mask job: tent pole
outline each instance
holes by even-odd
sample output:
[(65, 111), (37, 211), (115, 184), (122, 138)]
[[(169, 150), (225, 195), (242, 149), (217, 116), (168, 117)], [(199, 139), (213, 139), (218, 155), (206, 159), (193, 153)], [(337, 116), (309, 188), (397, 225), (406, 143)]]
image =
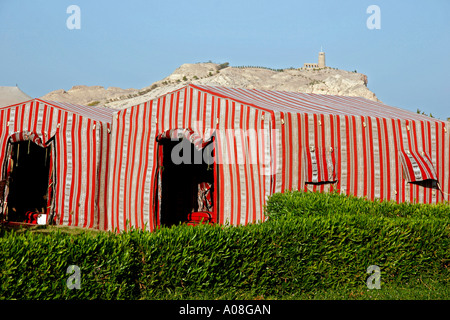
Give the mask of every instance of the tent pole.
[(20, 148), (20, 144), (17, 144), (17, 154), (16, 159), (17, 157), (16, 166), (17, 168), (18, 166), (19, 158)]

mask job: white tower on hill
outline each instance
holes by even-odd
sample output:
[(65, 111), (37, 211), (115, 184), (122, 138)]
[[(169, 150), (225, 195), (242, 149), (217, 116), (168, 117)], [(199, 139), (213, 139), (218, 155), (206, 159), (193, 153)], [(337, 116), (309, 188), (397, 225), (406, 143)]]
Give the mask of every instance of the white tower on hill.
[(318, 67), (321, 68), (325, 68), (326, 64), (325, 63), (325, 54), (322, 50), (320, 53), (319, 51), (318, 62)]

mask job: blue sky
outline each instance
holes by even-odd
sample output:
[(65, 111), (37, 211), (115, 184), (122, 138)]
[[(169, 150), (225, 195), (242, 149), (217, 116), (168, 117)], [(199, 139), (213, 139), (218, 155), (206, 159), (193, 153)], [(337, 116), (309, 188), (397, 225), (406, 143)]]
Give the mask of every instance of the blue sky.
[[(326, 65), (350, 71), (356, 70), (368, 76), (368, 86), (384, 103), (414, 111), (419, 109), (443, 120), (450, 116), (450, 22), (450, 0), (408, 1), (349, 0), (345, 1), (243, 0), (238, 1), (192, 0), (151, 1), (131, 0), (126, 1), (36, 0), (0, 0), (0, 86), (18, 86), (32, 97), (38, 97), (57, 89), (69, 89), (75, 85), (100, 85), (105, 87), (142, 88), (169, 75), (181, 64), (211, 61), (233, 65), (254, 65), (274, 68), (301, 67), (304, 62), (315, 62), (321, 45), (326, 53)], [(81, 29), (67, 29), (66, 20), (71, 16), (65, 11), (72, 4), (80, 7)], [(366, 21), (371, 15), (365, 11), (371, 5), (379, 5), (381, 29), (367, 29)]]

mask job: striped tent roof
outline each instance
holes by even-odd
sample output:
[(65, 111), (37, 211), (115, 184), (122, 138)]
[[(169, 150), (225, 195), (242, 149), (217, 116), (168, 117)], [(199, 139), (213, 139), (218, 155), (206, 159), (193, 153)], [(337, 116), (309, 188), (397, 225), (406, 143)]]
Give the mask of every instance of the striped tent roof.
[(242, 89), (203, 85), (189, 85), (195, 88), (225, 98), (229, 98), (248, 105), (267, 111), (299, 113), (324, 114), (340, 115), (361, 116), (428, 121), (432, 118), (414, 112), (394, 107), (378, 102), (359, 97), (293, 92), (281, 91), (275, 91), (252, 89)]
[(25, 93), (19, 88), (17, 86), (13, 87), (7, 86), (0, 86), (0, 107), (16, 104), (23, 101), (27, 101), (33, 98), (30, 97), (30, 96)]
[[(62, 110), (83, 116), (87, 117), (94, 120), (106, 123), (111, 123), (113, 113), (118, 111), (117, 110), (104, 107), (91, 106), (87, 106), (69, 103), (63, 102), (52, 101), (40, 99), (33, 99), (31, 100), (49, 105)], [(3, 109), (25, 104), (30, 101), (27, 101), (4, 107), (0, 108), (0, 110)]]

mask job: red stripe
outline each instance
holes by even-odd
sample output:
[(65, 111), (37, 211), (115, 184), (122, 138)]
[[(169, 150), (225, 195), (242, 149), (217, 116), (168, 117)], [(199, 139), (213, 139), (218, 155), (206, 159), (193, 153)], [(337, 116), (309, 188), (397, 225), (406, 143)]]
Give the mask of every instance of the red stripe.
[(347, 160), (347, 173), (346, 192), (348, 196), (352, 190), (350, 190), (351, 186), (351, 175), (352, 163), (350, 145), (350, 125), (349, 116), (345, 116), (346, 130), (346, 140)]
[(288, 173), (289, 171), (288, 178), (288, 189), (291, 190), (293, 189), (293, 152), (292, 126), (292, 122), (291, 113), (287, 113), (287, 120), (284, 124), (288, 126), (288, 135), (289, 151), (290, 149), (289, 156), (289, 160)]
[[(123, 209), (123, 225), (124, 231), (127, 231), (129, 226), (131, 223), (131, 214), (132, 216), (130, 198), (127, 194), (132, 192), (129, 191), (133, 183), (132, 181), (132, 176), (129, 171), (130, 167), (129, 163), (131, 156), (130, 152), (132, 148), (132, 138), (136, 130), (136, 126), (131, 124), (135, 123), (134, 122), (134, 116), (137, 111), (137, 108), (132, 108), (129, 113), (128, 120), (130, 127), (128, 131), (128, 137), (125, 136), (125, 132), (123, 132), (123, 140), (127, 139), (127, 144), (125, 166), (124, 173), (128, 183), (124, 186)], [(161, 122), (161, 126), (163, 126), (164, 117), (161, 117), (161, 120), (157, 122)], [(165, 105), (165, 97), (164, 96), (162, 109), (164, 110)]]
[(107, 155), (105, 163), (106, 170), (105, 173), (105, 181), (107, 181), (105, 185), (104, 207), (105, 207), (105, 229), (106, 231), (109, 227), (109, 217), (113, 221), (112, 217), (110, 217), (109, 212), (113, 212), (114, 211), (110, 211), (109, 205), (108, 198), (110, 187), (109, 183), (110, 161), (110, 156), (109, 158), (111, 147), (111, 136), (108, 132), (108, 129), (112, 130), (112, 125), (108, 123), (106, 125), (107, 129), (106, 136), (107, 134), (106, 145), (106, 153)]
[[(266, 198), (265, 196), (267, 188), (266, 183), (266, 174), (271, 174), (266, 172), (266, 167), (265, 146), (265, 137), (264, 130), (265, 125), (264, 120), (261, 119), (260, 123), (261, 123), (261, 144), (262, 152), (261, 150), (263, 169), (263, 174), (259, 173), (259, 178), (260, 182), (262, 179), (262, 191), (260, 196), (262, 200), (261, 201), (261, 205), (265, 204)], [(263, 218), (263, 212), (264, 212), (261, 207), (261, 218)], [(262, 117), (266, 117), (265, 113), (262, 113)], [(260, 154), (259, 152), (258, 155)]]
[(85, 202), (84, 209), (84, 216), (83, 227), (87, 226), (89, 210), (88, 204), (90, 199), (93, 200), (93, 197), (89, 199), (87, 198), (91, 196), (90, 189), (92, 187), (91, 174), (91, 158), (90, 160), (91, 155), (89, 151), (91, 139), (91, 119), (87, 119), (87, 139), (86, 143), (87, 151), (87, 158), (88, 156), (86, 167), (86, 190), (85, 192), (86, 196), (84, 202)]
[[(197, 92), (197, 101), (196, 110), (197, 112), (195, 120), (196, 123), (195, 124), (194, 130), (197, 132), (199, 132), (199, 126), (201, 111), (202, 107), (201, 100), (201, 96), (202, 96), (200, 92)], [(193, 128), (193, 126), (192, 124), (188, 127)]]
[[(211, 109), (210, 127), (212, 129), (216, 128), (216, 123), (215, 106), (215, 98), (213, 95), (211, 98), (211, 106), (210, 111)], [(206, 122), (206, 117), (205, 119), (205, 124)]]
[(187, 127), (187, 120), (186, 118), (188, 110), (190, 107), (188, 104), (188, 98), (190, 101), (190, 95), (189, 93), (190, 91), (188, 87), (186, 87), (184, 91), (183, 112), (183, 123), (182, 125), (183, 127)]
[(336, 138), (337, 144), (334, 152), (336, 152), (336, 148), (337, 150), (337, 162), (336, 160), (337, 165), (337, 169), (336, 174), (338, 181), (336, 187), (339, 192), (340, 192), (342, 183), (341, 181), (342, 173), (342, 164), (341, 158), (342, 160), (341, 151), (341, 131), (340, 126), (341, 120), (339, 115), (337, 115), (336, 118), (336, 130), (337, 134)]
[[(280, 165), (282, 166), (281, 171), (281, 192), (284, 193), (286, 188), (286, 167), (284, 159), (286, 158), (285, 142), (286, 142), (285, 132), (285, 128), (283, 124), (280, 124), (281, 138), (281, 143), (282, 151), (281, 160), (284, 162)], [(284, 122), (284, 113), (280, 112), (280, 121)]]
[[(395, 170), (396, 186), (396, 201), (399, 202), (400, 200), (400, 192), (401, 192), (400, 188), (399, 175), (398, 154), (399, 147), (398, 144), (397, 139), (400, 139), (399, 141), (401, 141), (401, 133), (399, 131), (396, 125), (396, 120), (392, 118), (393, 135), (395, 136), (393, 137), (394, 143), (394, 148), (395, 168), (398, 168)], [(400, 147), (402, 152), (403, 150), (403, 146), (401, 145)]]
[[(431, 122), (427, 122), (428, 132), (428, 137), (427, 135), (428, 141), (428, 150), (427, 154), (431, 157), (433, 156), (432, 147), (432, 143), (431, 126)], [(432, 190), (431, 188), (427, 188), (426, 190), (427, 200), (428, 201), (424, 203), (432, 203), (433, 201)]]
[(217, 169), (218, 165), (217, 164), (217, 152), (216, 154), (217, 146), (217, 141), (218, 140), (213, 137), (213, 144), (214, 142), (213, 153), (214, 163), (213, 170), (214, 182), (213, 186), (214, 190), (213, 197), (213, 215), (212, 220), (213, 224), (218, 222), (217, 216), (218, 217), (218, 189), (218, 184), (217, 177), (218, 179)]
[[(353, 191), (354, 195), (358, 195), (358, 180), (359, 176), (358, 159), (357, 148), (354, 152), (353, 165), (354, 163), (353, 172), (354, 187)], [(355, 145), (357, 145), (356, 126), (356, 120), (355, 116), (351, 116), (352, 125), (353, 143)]]
[(304, 157), (303, 153), (304, 143), (302, 142), (303, 132), (306, 132), (302, 125), (302, 115), (299, 113), (296, 114), (298, 126), (297, 127), (297, 135), (298, 139), (296, 142), (298, 145), (298, 149), (297, 158), (299, 162), (298, 174), (297, 189), (298, 190), (303, 190), (302, 181), (304, 166), (304, 162), (307, 160)]
[(22, 109), (22, 113), (21, 126), (22, 126), (21, 131), (28, 130), (26, 131), (33, 132), (32, 123), (32, 107), (30, 104), (29, 111), (29, 115), (27, 121), (26, 129), (24, 128), (26, 120), (25, 117), (25, 110), (27, 106), (28, 105), (24, 104)]
[[(152, 175), (151, 173), (149, 184), (150, 182), (150, 188), (149, 207), (150, 205), (149, 212), (149, 219), (151, 223), (151, 230), (153, 230), (157, 227), (159, 226), (159, 222), (158, 211), (154, 206), (157, 197), (156, 196), (157, 189), (155, 189), (155, 183), (156, 183), (155, 179), (158, 179), (157, 174), (158, 159), (156, 155), (158, 151), (159, 145), (156, 141), (157, 140), (152, 140), (154, 141), (153, 146), (154, 155), (153, 160), (154, 158), (152, 169)], [(150, 138), (149, 141), (150, 143)]]
[(384, 187), (385, 183), (384, 174), (384, 161), (383, 157), (384, 153), (383, 142), (383, 138), (382, 136), (383, 134), (381, 126), (380, 119), (376, 118), (378, 137), (379, 144), (378, 151), (379, 157), (378, 159), (380, 176), (379, 174), (380, 192), (380, 199), (384, 201)]
[[(428, 152), (428, 142), (426, 138), (425, 128), (428, 124), (428, 122), (422, 122), (421, 125), (422, 138), (423, 150), (426, 152)], [(427, 194), (424, 190), (423, 195), (424, 193), (424, 203), (427, 203), (426, 198), (427, 200)]]
[(187, 123), (187, 127), (191, 128), (192, 111), (193, 107), (193, 90), (194, 89), (190, 88), (189, 93), (189, 107)]
[[(256, 195), (254, 196), (253, 203), (254, 203), (253, 210), (252, 221), (257, 221), (257, 210), (262, 208), (263, 205), (262, 196), (261, 197), (262, 192), (261, 188), (262, 184), (261, 179), (260, 164), (258, 156), (260, 153), (259, 147), (260, 139), (259, 140), (260, 127), (259, 123), (261, 123), (259, 116), (260, 113), (259, 110), (254, 110), (255, 112), (255, 118), (253, 126), (254, 126), (256, 137), (255, 136), (256, 142), (255, 140), (256, 146), (255, 145), (256, 151), (256, 159), (251, 159), (254, 160), (250, 163), (255, 163), (251, 166), (252, 170), (256, 166), (257, 173), (258, 175), (257, 177), (259, 197), (259, 201), (261, 208), (257, 208), (256, 205)], [(253, 173), (252, 174), (252, 185), (255, 193), (256, 188), (254, 180)]]
[(20, 131), (20, 132), (24, 131), (24, 127), (25, 109), (25, 105), (22, 105), (20, 108), (20, 118), (18, 117), (16, 117), (15, 126), (16, 130), (14, 131)]
[[(318, 125), (317, 114), (313, 114), (314, 126), (313, 128), (314, 132), (314, 146), (312, 146), (316, 149), (318, 149), (319, 146), (318, 141), (318, 137), (320, 130), (319, 128), (318, 130)], [(316, 192), (317, 190), (317, 185), (314, 184), (313, 187), (313, 191)], [(317, 158), (316, 156), (316, 160), (317, 162)]]
[(92, 137), (91, 141), (92, 154), (90, 162), (91, 170), (92, 174), (91, 182), (92, 180), (90, 199), (89, 197), (90, 203), (90, 223), (89, 228), (93, 228), (95, 221), (96, 225), (95, 228), (98, 228), (98, 224), (100, 217), (100, 207), (99, 209), (100, 204), (99, 203), (96, 209), (95, 204), (95, 198), (96, 190), (100, 187), (100, 183), (102, 183), (100, 179), (100, 170), (98, 175), (96, 174), (101, 161), (96, 162), (98, 158), (97, 155), (97, 133), (96, 135), (97, 126), (100, 126), (100, 123), (98, 123), (94, 120), (92, 120), (94, 126), (95, 124), (95, 129), (91, 127), (91, 131)]
[[(7, 143), (6, 144), (6, 139), (8, 135), (7, 132), (7, 128), (5, 118), (5, 110), (0, 110), (0, 135), (1, 139), (0, 141), (1, 145), (0, 164), (3, 164), (5, 160), (5, 151)], [(0, 165), (1, 175), (2, 178), (5, 178), (6, 173), (4, 172), (3, 171), (3, 165)]]
[[(236, 211), (237, 220), (238, 225), (240, 223), (241, 209), (242, 211), (241, 200), (241, 188), (240, 165), (236, 163), (238, 163), (237, 143), (236, 136), (233, 134), (232, 142), (234, 150), (235, 163), (237, 164), (236, 169), (236, 178), (237, 200), (237, 208), (236, 206), (237, 212)], [(236, 107), (235, 102), (232, 102), (231, 115), (231, 128), (234, 134), (235, 126), (235, 115)], [(234, 169), (231, 165), (230, 169), (232, 170)]]
[[(241, 130), (241, 149), (242, 155), (249, 155), (249, 150), (246, 146), (246, 142), (244, 139), (245, 130), (249, 129), (248, 128), (248, 115), (244, 121), (244, 113), (246, 112), (246, 108), (242, 105), (240, 105), (240, 123), (243, 128), (238, 128), (244, 130)], [(246, 197), (245, 206), (245, 225), (248, 224), (249, 210), (250, 209), (249, 202), (249, 197), (253, 193), (249, 192), (249, 187), (248, 185), (249, 179), (247, 167), (249, 165), (249, 161), (244, 157), (244, 163), (242, 164), (244, 168), (244, 179), (246, 194), (245, 192)], [(243, 208), (238, 211), (243, 211)]]
[[(336, 151), (337, 151), (335, 147), (335, 134), (336, 128), (334, 123), (334, 119), (333, 115), (329, 115), (328, 118), (329, 118), (330, 126), (330, 145), (332, 149), (332, 151), (330, 150), (333, 161), (335, 173), (336, 175)], [(330, 187), (330, 192), (333, 192), (334, 190), (334, 184), (331, 184)], [(335, 179), (337, 179), (337, 177), (335, 174)]]
[[(384, 134), (386, 151), (386, 173), (387, 181), (386, 200), (390, 201), (392, 198), (392, 193), (391, 189), (392, 183), (391, 169), (390, 165), (391, 153), (390, 148), (388, 131), (387, 124), (387, 119), (383, 119)], [(391, 132), (394, 134), (394, 131)]]
[[(114, 152), (112, 176), (112, 180), (111, 189), (112, 187), (111, 208), (109, 208), (111, 215), (111, 230), (115, 230), (117, 223), (117, 216), (118, 208), (116, 203), (118, 194), (117, 190), (120, 178), (120, 175), (118, 171), (117, 164), (117, 158), (119, 155), (118, 149), (119, 145), (118, 140), (118, 135), (115, 133), (119, 131), (118, 119), (116, 118), (120, 114), (116, 114), (114, 117), (115, 125), (112, 129), (114, 130), (114, 140), (111, 142), (114, 146)], [(111, 139), (112, 141), (112, 136)]]
[[(34, 105), (34, 101), (32, 101), (30, 106), (30, 110), (33, 110), (34, 121), (33, 122), (33, 129), (32, 127), (33, 132), (37, 132), (39, 113), (39, 109), (38, 107)], [(41, 121), (44, 122), (45, 122), (45, 118)]]
[[(419, 200), (419, 191), (420, 186), (418, 185), (410, 184), (410, 188), (411, 194), (412, 199), (411, 202), (414, 202), (414, 198), (417, 203), (420, 201)], [(417, 127), (417, 123), (414, 121), (412, 122), (413, 126), (413, 131), (415, 139), (414, 142), (414, 147), (416, 151), (420, 149), (419, 148), (417, 136), (417, 132), (418, 128)]]
[[(115, 227), (117, 228), (117, 232), (120, 232), (122, 227), (120, 224), (119, 213), (120, 215), (120, 193), (119, 193), (121, 181), (122, 171), (122, 158), (124, 157), (119, 157), (119, 164), (117, 169), (118, 175), (118, 180), (116, 186), (116, 206), (117, 224)], [(119, 126), (120, 123), (126, 123), (125, 118), (126, 118), (127, 110), (123, 110), (125, 111), (119, 113), (119, 119), (117, 120), (118, 124), (117, 129), (117, 140), (119, 141), (118, 146), (123, 146), (124, 134), (124, 126)], [(158, 102), (159, 104), (159, 99)]]
[(136, 125), (131, 125), (136, 122), (134, 122), (134, 118), (133, 116), (138, 108), (131, 108), (129, 114), (129, 121), (130, 126), (129, 133), (127, 138), (125, 138), (125, 133), (123, 138), (127, 140), (126, 155), (126, 159), (125, 172), (124, 172), (127, 182), (125, 186), (124, 185), (123, 208), (124, 230), (126, 231), (128, 227), (127, 222), (131, 223), (130, 198), (127, 194), (132, 192), (129, 191), (133, 183), (131, 180), (132, 176), (129, 172), (130, 168), (129, 163), (131, 157), (130, 152), (132, 144), (131, 138), (132, 140), (133, 133), (136, 129)]
[[(75, 182), (77, 186), (77, 190), (76, 195), (77, 193), (75, 208), (75, 221), (76, 219), (75, 225), (79, 227), (79, 222), (80, 206), (79, 208), (81, 191), (82, 174), (84, 174), (84, 169), (82, 163), (82, 154), (81, 150), (84, 146), (83, 147), (82, 133), (81, 135), (82, 124), (82, 120), (80, 116), (76, 116), (79, 120), (79, 124), (75, 130), (77, 130), (77, 139), (79, 140), (72, 140), (72, 145), (75, 145), (74, 141), (78, 141), (80, 142), (79, 147), (77, 151), (73, 153), (73, 159), (75, 154), (76, 155), (78, 156), (78, 162), (79, 166), (77, 171), (75, 171), (78, 178)], [(72, 164), (75, 165), (75, 163)]]
[[(137, 176), (138, 178), (138, 185), (140, 189), (135, 192), (135, 204), (139, 207), (139, 211), (136, 207), (136, 215), (140, 217), (141, 222), (140, 227), (143, 230), (145, 230), (144, 217), (144, 194), (146, 179), (145, 174), (147, 171), (148, 165), (149, 139), (150, 134), (146, 131), (149, 130), (147, 126), (147, 121), (143, 120), (142, 123), (143, 128), (142, 129), (143, 134), (141, 140), (139, 151), (139, 157), (140, 161), (139, 163)], [(143, 119), (149, 119), (151, 114), (151, 108), (147, 106), (150, 104), (150, 106), (152, 101), (143, 103)], [(149, 116), (147, 116), (147, 112), (150, 108)], [(142, 172), (144, 172), (144, 177), (142, 177)], [(139, 119), (137, 119), (136, 122), (137, 124)], [(145, 157), (142, 157), (144, 153)], [(177, 104), (178, 107), (178, 101)]]
[[(217, 212), (218, 216), (217, 215), (219, 224), (224, 224), (224, 203), (225, 199), (224, 188), (225, 179), (223, 159), (223, 153), (222, 149), (221, 149), (225, 142), (224, 143), (223, 137), (220, 130), (218, 130), (216, 132), (217, 141), (216, 139), (216, 149), (215, 156), (218, 164), (217, 166), (219, 171), (218, 174), (218, 180), (215, 180), (219, 187), (218, 192), (215, 188), (217, 195), (216, 197), (220, 207), (219, 211)], [(220, 114), (221, 104), (221, 100), (219, 97), (217, 100), (217, 116), (219, 119), (221, 112)], [(219, 129), (220, 127), (220, 123), (217, 123), (216, 127)]]
[[(246, 166), (246, 170), (248, 170), (248, 174), (246, 171), (246, 177), (247, 187), (251, 195), (252, 203), (251, 210), (249, 206), (249, 209), (247, 217), (247, 223), (250, 218), (253, 223), (255, 220), (256, 214), (255, 210), (256, 202), (256, 188), (253, 175), (254, 171), (253, 169), (255, 165), (251, 154), (253, 142), (257, 146), (257, 137), (253, 137), (253, 133), (256, 133), (256, 129), (255, 131), (247, 131), (250, 133), (246, 135), (247, 150), (247, 154), (249, 155), (248, 161)], [(250, 130), (250, 119), (251, 111), (249, 107), (246, 107), (247, 114), (246, 126), (246, 130)], [(251, 139), (255, 139), (254, 141)]]
[[(49, 134), (49, 138), (50, 138), (51, 132), (53, 128), (53, 122), (54, 112), (53, 108), (50, 108), (48, 112), (49, 112), (48, 130)], [(43, 109), (46, 110), (47, 110), (47, 108)]]
[[(137, 133), (139, 124), (139, 112), (141, 108), (135, 108), (135, 118), (133, 122), (136, 124), (135, 126), (133, 139), (131, 141), (131, 137), (129, 137), (130, 144), (128, 146), (129, 150), (131, 147), (132, 149), (133, 161), (137, 155), (141, 162), (142, 161), (141, 157), (143, 146), (142, 148), (143, 139), (140, 139), (140, 147), (137, 151), (136, 149), (138, 142)], [(139, 184), (140, 184), (140, 177), (138, 174), (137, 179), (138, 179), (133, 186), (129, 188), (130, 214), (130, 218), (132, 213), (134, 216), (134, 222), (135, 220), (134, 226), (139, 226), (139, 215), (137, 206), (139, 206), (139, 202), (135, 201), (134, 204), (134, 210), (132, 210), (133, 206), (132, 206), (131, 202), (133, 198), (133, 193), (136, 200), (137, 200)], [(140, 163), (137, 167), (137, 169), (135, 165), (130, 165), (131, 169), (130, 177), (135, 177), (135, 170), (139, 171), (140, 167)], [(128, 158), (127, 160), (127, 168), (129, 165)], [(170, 108), (172, 108), (172, 98), (171, 100), (171, 104)], [(136, 154), (139, 153), (139, 155)]]
[[(305, 139), (304, 137), (305, 144), (304, 146), (308, 151), (310, 147), (309, 140), (309, 123), (308, 116), (306, 113), (304, 116), (304, 125), (305, 123), (304, 133)], [(307, 172), (307, 176), (312, 176), (312, 170), (310, 166), (306, 166)], [(308, 152), (306, 152), (307, 159), (304, 159), (308, 162), (306, 163), (310, 163), (312, 161)], [(305, 192), (308, 190), (306, 184), (304, 184), (304, 188), (303, 186)], [(298, 135), (301, 136), (301, 133)]]
[(179, 105), (180, 95), (180, 91), (177, 91), (176, 98), (176, 102), (175, 109), (176, 111), (174, 117), (175, 115), (175, 126), (177, 127), (179, 126), (178, 122), (179, 118), (178, 120), (179, 114)]
[[(325, 150), (326, 145), (325, 136), (325, 123), (324, 116), (322, 113), (320, 116), (321, 125), (319, 126), (320, 128), (320, 137), (317, 138), (321, 138), (321, 150), (324, 150), (322, 157), (323, 157), (322, 173), (325, 175), (322, 177), (323, 181), (328, 181), (328, 173), (327, 158), (327, 154), (328, 150)], [(325, 187), (324, 183), (319, 186), (320, 192), (324, 192), (325, 188)]]
[[(76, 145), (75, 143), (72, 143), (72, 150), (70, 151), (72, 155), (72, 182), (70, 186), (69, 197), (69, 210), (68, 214), (69, 226), (72, 226), (72, 215), (75, 214), (74, 202), (74, 198), (75, 188), (77, 184), (75, 180), (75, 176), (77, 171), (76, 168), (78, 161), (73, 161), (77, 154), (75, 149)], [(76, 141), (75, 132), (75, 123), (76, 115), (72, 113), (72, 129), (70, 133), (71, 137), (71, 141)], [(61, 131), (61, 126), (60, 129)]]
[[(162, 99), (162, 103), (160, 117), (158, 117), (158, 122), (161, 132), (164, 132), (165, 130), (165, 123), (166, 113), (165, 109), (166, 107), (166, 96), (164, 96), (160, 99)], [(130, 116), (131, 118), (131, 115)], [(169, 122), (170, 124), (170, 121)]]
[[(228, 157), (228, 166), (230, 177), (230, 185), (234, 187), (233, 178), (233, 161), (231, 157), (231, 150), (232, 146), (230, 140), (229, 133), (231, 132), (227, 131), (225, 133), (226, 138), (226, 142)], [(234, 202), (235, 198), (232, 194), (230, 198), (231, 201), (230, 218), (232, 224), (233, 224), (234, 212)], [(229, 102), (227, 99), (225, 102), (225, 114), (226, 124), (229, 120), (230, 119), (229, 114)], [(231, 128), (229, 126), (229, 125), (225, 125), (225, 129)], [(239, 195), (240, 193), (238, 190), (237, 194)], [(234, 165), (237, 166), (237, 164)]]
[[(60, 187), (58, 188), (61, 192), (61, 196), (60, 211), (60, 224), (63, 224), (64, 213), (66, 207), (64, 193), (65, 195), (65, 177), (67, 177), (67, 170), (68, 170), (66, 165), (68, 160), (67, 157), (68, 150), (67, 143), (67, 139), (65, 134), (61, 132), (67, 128), (68, 114), (61, 111), (58, 111), (58, 123), (61, 126), (57, 130), (57, 134), (62, 136), (62, 140), (60, 146), (60, 148), (62, 144), (64, 147), (64, 157), (61, 156), (61, 151), (59, 151), (59, 168), (63, 168), (62, 176), (58, 176), (58, 182), (61, 182)], [(71, 220), (71, 216), (70, 214), (72, 198), (71, 196), (69, 199), (69, 210), (67, 213), (70, 222)], [(72, 139), (74, 133), (71, 130)]]
[[(47, 108), (42, 108), (43, 112), (43, 117), (42, 121), (41, 130), (39, 133), (43, 136), (47, 133), (49, 138), (51, 134), (51, 127), (49, 124), (50, 120), (48, 116), (48, 112)], [(36, 106), (36, 112), (39, 113), (39, 108), (40, 107)]]
[[(150, 199), (152, 199), (151, 195), (152, 195), (154, 191), (152, 188), (152, 180), (154, 176), (154, 173), (148, 177), (146, 174), (148, 169), (148, 165), (149, 149), (150, 142), (151, 122), (149, 122), (148, 134), (145, 137), (145, 142), (146, 140), (144, 151), (145, 149), (145, 157), (143, 160), (144, 165), (143, 172), (144, 177), (142, 181), (142, 189), (140, 198), (141, 210), (141, 215), (142, 227), (144, 230), (144, 205), (145, 187), (145, 183), (150, 183), (151, 188), (150, 189)], [(148, 117), (146, 117), (144, 112), (144, 119), (151, 118), (153, 106), (153, 101), (145, 102), (144, 106), (148, 111)], [(151, 200), (150, 203), (150, 207), (148, 211), (149, 213), (149, 230), (153, 230), (155, 227), (154, 222), (151, 215), (155, 213), (153, 211), (151, 208)], [(149, 179), (149, 181), (146, 180)], [(148, 131), (143, 131), (146, 132)]]
[[(409, 130), (407, 130), (408, 142), (409, 150), (411, 150), (418, 151), (417, 146), (417, 141), (415, 137), (415, 127), (414, 122), (410, 122), (406, 119), (406, 124), (409, 128)], [(415, 186), (410, 184), (409, 185), (409, 200), (411, 203), (416, 201), (417, 203), (419, 199), (414, 199), (414, 192)], [(413, 148), (412, 144), (412, 137), (414, 137), (414, 142), (415, 144)]]
[(156, 123), (157, 133), (162, 132), (164, 132), (164, 129), (163, 131), (162, 126), (161, 121), (162, 123), (161, 116), (161, 102), (162, 98), (158, 98), (157, 101), (156, 118)]
[[(103, 206), (103, 218), (104, 220), (103, 225), (100, 225), (101, 221), (100, 217), (101, 212), (100, 208), (97, 208), (98, 214), (98, 219), (97, 226), (102, 230), (107, 230), (107, 224), (108, 226), (107, 217), (108, 216), (107, 205), (105, 199), (107, 199), (107, 185), (108, 187), (107, 174), (106, 177), (101, 176), (102, 169), (104, 169), (103, 161), (100, 161), (98, 166), (99, 178), (100, 179), (99, 183), (103, 182), (104, 188), (104, 192), (105, 196), (102, 198), (100, 198), (100, 189), (97, 193), (96, 202), (99, 206)], [(102, 125), (100, 122), (96, 125), (100, 126), (99, 131), (99, 138), (100, 142), (99, 149), (99, 154), (102, 155), (103, 153), (103, 141), (105, 141), (104, 132), (104, 127), (107, 125)], [(108, 155), (105, 160), (106, 162), (108, 159)], [(102, 187), (100, 186), (95, 189), (99, 189)], [(109, 168), (106, 164), (105, 168)], [(109, 155), (109, 152), (106, 153)], [(110, 139), (105, 139), (108, 140)]]
[[(368, 184), (369, 182), (367, 176), (368, 178), (368, 170), (367, 170), (369, 163), (368, 164), (367, 148), (366, 137), (366, 133), (367, 123), (364, 127), (363, 122), (365, 125), (365, 118), (361, 116), (361, 126), (362, 136), (363, 162), (364, 166), (363, 164), (364, 177), (365, 177), (363, 185), (363, 196), (367, 198), (368, 190)], [(373, 180), (374, 179), (370, 180), (373, 181)]]
[[(436, 172), (438, 179), (439, 182), (444, 182), (444, 175), (441, 169), (444, 165), (445, 161), (444, 154), (445, 138), (445, 134), (443, 129), (444, 125), (443, 123), (436, 123), (437, 128), (436, 131), (436, 146), (437, 150), (436, 159)], [(441, 199), (442, 194), (441, 193), (436, 191), (436, 201), (438, 202), (443, 201), (446, 199), (444, 198)]]
[(172, 120), (175, 115), (173, 111), (174, 104), (173, 106), (174, 95), (172, 93), (170, 96), (169, 117), (170, 117), (169, 126), (170, 128), (175, 127), (177, 126), (176, 122), (172, 121)]

